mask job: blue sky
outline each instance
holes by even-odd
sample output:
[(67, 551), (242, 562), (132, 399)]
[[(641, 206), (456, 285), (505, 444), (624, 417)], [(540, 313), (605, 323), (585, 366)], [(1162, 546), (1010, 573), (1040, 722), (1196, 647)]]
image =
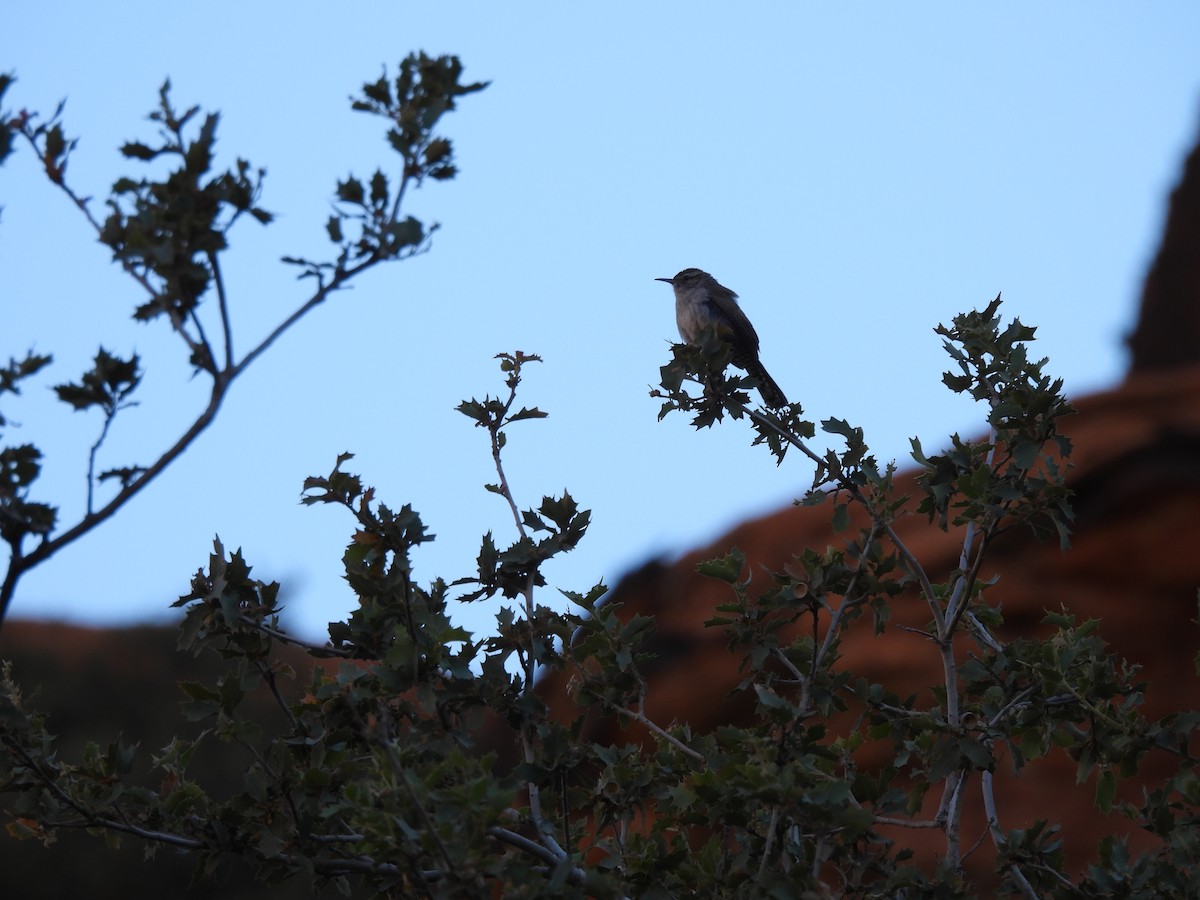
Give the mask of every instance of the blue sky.
[[(698, 265), (738, 292), (761, 337), (764, 364), (814, 419), (837, 415), (863, 427), (880, 457), (904, 459), (910, 435), (937, 447), (950, 432), (978, 433), (982, 413), (939, 385), (945, 362), (933, 326), (1004, 291), (1006, 313), (1038, 326), (1039, 349), (1075, 397), (1118, 382), (1141, 282), (1161, 231), (1167, 197), (1200, 124), (1200, 4), (846, 4), (492, 4), (218, 3), (11, 4), (0, 17), (0, 68), (18, 75), (5, 105), (49, 111), (65, 96), (67, 132), (82, 137), (68, 173), (78, 191), (99, 197), (130, 168), (115, 148), (154, 133), (144, 118), (168, 75), (176, 103), (221, 110), (220, 165), (241, 156), (269, 169), (261, 205), (278, 214), (274, 226), (241, 225), (226, 263), (238, 347), (245, 351), (303, 300), (306, 286), (278, 258), (325, 252), (324, 225), (336, 179), (393, 163), (376, 121), (348, 109), (347, 97), (412, 50), (460, 55), (469, 79), (493, 82), (443, 121), (459, 155), (460, 178), (412, 194), (410, 213), (443, 224), (430, 254), (376, 270), (313, 313), (244, 375), (216, 423), (171, 470), (109, 523), (24, 578), (12, 614), (102, 624), (165, 619), (217, 535), (285, 589), (285, 623), (313, 639), (354, 603), (339, 571), (350, 516), (297, 503), (304, 477), (328, 472), (340, 451), (391, 506), (411, 502), (439, 539), (416, 557), (419, 579), (469, 574), (484, 530), (512, 539), (506, 506), (481, 486), (493, 478), (484, 434), (453, 409), (462, 399), (502, 389), (493, 354), (518, 348), (546, 358), (528, 374), (522, 399), (552, 416), (514, 428), (507, 451), (508, 473), (523, 507), (566, 487), (594, 516), (588, 538), (546, 572), (552, 585), (581, 590), (661, 554), (670, 556), (802, 493), (812, 472), (799, 457), (778, 469), (737, 422), (696, 435), (681, 417), (656, 423), (658, 403), (647, 395), (675, 335), (670, 288), (651, 279)], [(143, 356), (142, 404), (119, 418), (100, 464), (143, 462), (176, 437), (205, 399), (161, 325), (140, 326), (128, 317), (140, 296), (22, 148), (0, 171), (0, 356), (50, 351), (57, 362), (4, 409), (21, 425), (3, 440), (39, 444), (48, 458), (38, 498), (60, 504), (65, 523), (82, 511), (87, 451), (101, 423), (54, 401), (49, 386), (79, 377), (99, 346)]]

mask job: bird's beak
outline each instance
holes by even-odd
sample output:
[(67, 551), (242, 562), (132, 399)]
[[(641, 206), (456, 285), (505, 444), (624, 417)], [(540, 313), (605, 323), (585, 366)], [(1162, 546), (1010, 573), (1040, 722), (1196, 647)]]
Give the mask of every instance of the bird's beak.
[(654, 279), (655, 280), (668, 283), (669, 284), (673, 284), (673, 278), (663, 278), (659, 277)]

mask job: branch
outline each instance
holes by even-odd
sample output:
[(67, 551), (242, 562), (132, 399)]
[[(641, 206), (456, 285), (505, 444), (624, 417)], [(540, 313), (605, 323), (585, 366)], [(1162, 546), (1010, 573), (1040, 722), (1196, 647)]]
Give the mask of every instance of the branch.
[[(993, 777), (991, 771), (982, 771), (981, 787), (988, 827), (995, 845), (998, 851), (1003, 851), (1007, 841), (1005, 836), (999, 826), (993, 787)], [(1024, 896), (1030, 900), (1038, 900), (1039, 895), (1025, 877), (1019, 866), (1009, 863), (1009, 871)]]
[(143, 838), (190, 849), (198, 849), (204, 846), (203, 842), (171, 833), (144, 829), (132, 823), (109, 819), (92, 812), (60, 786), (57, 781), (45, 772), (40, 764), (26, 752), (25, 748), (13, 740), (5, 738), (4, 742), (43, 786), (47, 790), (84, 820), (80, 823), (45, 823), (51, 827), (100, 827), (136, 835)]
[(4, 619), (13, 596), (17, 580), (24, 574), (110, 518), (116, 511), (149, 484), (190, 446), (193, 441), (211, 424), (223, 400), (231, 379), (219, 376), (214, 382), (208, 405), (187, 430), (156, 462), (127, 484), (105, 505), (97, 511), (89, 511), (76, 525), (52, 539), (43, 540), (34, 550), (24, 556), (14, 553), (0, 595), (0, 623)]
[[(527, 538), (527, 533), (502, 465), (500, 435), (511, 407), (515, 400), (517, 387), (519, 383), (519, 374), (514, 373), (510, 388), (510, 395), (501, 412), (489, 427), (493, 461), (498, 475), (500, 492), (508, 504), (520, 537)], [(531, 600), (532, 584), (529, 584), (530, 596), (527, 600)], [(530, 612), (527, 601), (527, 615)], [(533, 683), (531, 674), (529, 684)]]
[[(850, 480), (839, 468), (830, 470), (830, 474), (839, 489), (844, 490), (863, 507), (871, 518), (874, 527), (884, 531), (900, 553), (911, 573), (917, 578), (937, 623), (941, 625), (943, 618), (942, 612), (934, 600), (934, 594), (931, 581), (924, 569), (888, 521), (878, 515), (857, 484)], [(805, 442), (781, 427), (775, 418), (748, 407), (745, 412), (752, 420), (769, 429), (791, 445), (797, 448), (820, 467), (828, 467), (830, 463), (809, 448)]]
[[(67, 183), (65, 177), (52, 180), (67, 196), (80, 211), (98, 237), (102, 239), (103, 226), (92, 213), (88, 204), (91, 198), (80, 197)], [(153, 298), (159, 297), (160, 293), (144, 272), (140, 271), (131, 261), (115, 255), (116, 260), (123, 270)], [(186, 331), (181, 320), (174, 314), (169, 315), (174, 330), (181, 336), (192, 352), (196, 353), (200, 346)], [(42, 154), (32, 131), (25, 127), (21, 132), (38, 156), (42, 159)]]
[[(983, 557), (983, 543), (975, 557), (974, 565), (970, 565), (970, 559), (975, 539), (976, 522), (972, 520), (967, 523), (960, 555), (959, 570), (962, 574), (951, 595), (946, 610), (946, 617), (950, 623), (949, 628), (951, 633), (961, 615), (961, 607), (965, 607), (969, 601), (970, 591)], [(985, 458), (985, 464), (990, 470), (993, 466), (995, 455), (997, 434), (995, 426), (991, 426), (988, 439), (990, 449)], [(943, 638), (947, 639), (951, 636), (947, 634)], [(983, 540), (986, 544), (986, 533)]]
[(183, 327), (174, 310), (169, 311), (170, 318), (175, 325), (175, 330), (184, 340), (191, 351), (191, 363), (215, 376), (217, 365), (213, 351), (195, 307), (193, 307), (188, 314), (196, 329), (198, 336), (198, 340), (193, 340)]
[(917, 579), (923, 594), (929, 606), (940, 636), (944, 620), (944, 616), (942, 610), (935, 600), (935, 595), (931, 580), (923, 567), (894, 530), (890, 523), (883, 523), (884, 530), (893, 544), (901, 554), (909, 570)]
[(988, 728), (996, 728), (1002, 720), (1011, 712), (1024, 705), (1026, 700), (1034, 693), (1034, 686), (1028, 686), (1019, 692), (1000, 709), (988, 722)]
[[(511, 407), (515, 401), (517, 388), (520, 383), (520, 365), (518, 361), (509, 377), (509, 396), (499, 414), (486, 424), (489, 435), (494, 466), (498, 477), (498, 491), (505, 499), (513, 516), (517, 531), (522, 539), (527, 539), (528, 535), (503, 467), (501, 434)], [(535, 650), (536, 636), (533, 632), (535, 618), (534, 589), (535, 565), (527, 575), (521, 592), (531, 645), (526, 653), (517, 648), (523, 677), (522, 694), (533, 690), (536, 671)], [(539, 839), (551, 855), (558, 861), (567, 859), (569, 855), (558, 843), (545, 826), (539, 786), (530, 780), (526, 784), (531, 819)], [(529, 715), (523, 713), (520, 724), (521, 747), (524, 763), (532, 765), (536, 758)]]
[(939, 819), (943, 816), (947, 845), (947, 862), (952, 870), (956, 872), (961, 870), (962, 862), (960, 840), (960, 834), (962, 803), (965, 798), (964, 788), (967, 775), (966, 771), (958, 770), (947, 779), (946, 790), (939, 808)]
[(224, 359), (223, 366), (227, 371), (233, 367), (233, 345), (231, 321), (223, 276), (220, 269), (219, 258), (216, 253), (210, 252), (208, 256), (217, 295), (219, 312), (222, 326), (224, 345)]
[(936, 828), (944, 828), (945, 823), (937, 820), (919, 820), (905, 819), (882, 816), (875, 816), (874, 821), (878, 824), (880, 824), (919, 829)]
[[(323, 286), (252, 350), (238, 363), (218, 370), (207, 341), (199, 344), (187, 334), (179, 321), (172, 317), (173, 326), (192, 350), (194, 357), (209, 361), (214, 380), (208, 405), (185, 432), (159, 459), (126, 485), (104, 506), (96, 512), (90, 509), (76, 525), (52, 539), (43, 540), (32, 552), (22, 555), (15, 545), (4, 581), (0, 588), (0, 625), (5, 618), (19, 579), (27, 572), (107, 520), (175, 461), (212, 422), (233, 381), (278, 338), (310, 310), (324, 301), (330, 293), (341, 288), (351, 278), (388, 257), (373, 255), (355, 266), (339, 270), (329, 284)], [(60, 186), (82, 211), (98, 233), (101, 226), (90, 213), (86, 201), (80, 198), (67, 186), (60, 182)], [(146, 277), (127, 262), (119, 260), (124, 270), (155, 297), (157, 293)], [(218, 295), (227, 342), (227, 358), (231, 348), (227, 310), (225, 305), (223, 284), (218, 280)]]
[(44, 826), (52, 828), (101, 828), (111, 831), (129, 834), (146, 840), (192, 850), (199, 850), (207, 846), (205, 842), (198, 839), (190, 838), (178, 834), (142, 828), (131, 822), (112, 819), (88, 813), (80, 813), (85, 816), (82, 822), (45, 822)]
[(774, 840), (780, 814), (780, 809), (778, 805), (775, 805), (772, 810), (771, 818), (768, 827), (767, 835), (762, 855), (757, 872), (757, 879), (760, 883), (765, 875), (769, 859), (772, 853)]
[(329, 657), (352, 658), (353, 652), (334, 647), (328, 643), (321, 645), (310, 642), (262, 623), (248, 616), (240, 616), (241, 622), (269, 636), (282, 642), (300, 647), (315, 655)]
[(971, 625), (976, 638), (980, 643), (997, 653), (1003, 652), (1005, 645), (993, 636), (987, 628), (978, 618), (974, 612), (969, 610), (965, 613), (965, 617)]
[(240, 374), (259, 356), (300, 319), (312, 309), (324, 301), (331, 293), (342, 288), (349, 279), (380, 261), (384, 257), (371, 256), (360, 263), (347, 269), (339, 269), (328, 284), (321, 284), (316, 292), (291, 314), (239, 362), (225, 370), (231, 379)]
[[(296, 735), (299, 731), (298, 723), (289, 706), (279, 690), (277, 674), (269, 664), (260, 660), (255, 660), (255, 667), (266, 682), (277, 704), (283, 712), (288, 720), (292, 733)], [(264, 768), (267, 768), (264, 760)]]
[(874, 521), (871, 529), (858, 557), (858, 564), (845, 592), (842, 596), (842, 602), (831, 614), (829, 626), (820, 647), (814, 656), (812, 668), (814, 675), (831, 647), (846, 611), (863, 601), (853, 599), (853, 594), (859, 578), (865, 567), (865, 561), (879, 532), (879, 523)]
[(776, 418), (767, 415), (751, 407), (746, 407), (745, 412), (751, 419), (768, 428), (774, 432), (785, 441), (798, 449), (819, 466), (826, 466), (826, 461), (809, 448), (803, 441), (782, 427)]
[[(800, 672), (798, 668), (793, 664), (781, 647), (775, 646), (772, 651), (777, 660), (792, 674), (798, 684), (802, 686), (806, 685), (808, 678)], [(801, 707), (806, 706), (802, 701)]]
[[(497, 840), (508, 844), (534, 856), (551, 866), (561, 866), (562, 858), (558, 857), (550, 850), (532, 840), (508, 829), (498, 826), (490, 826), (487, 830), (488, 834)], [(568, 880), (575, 884), (583, 884), (587, 878), (586, 873), (581, 867), (572, 867), (567, 874)]]
[(93, 513), (93, 506), (95, 482), (95, 463), (97, 454), (106, 437), (111, 424), (116, 414), (123, 407), (114, 406), (111, 411), (106, 410), (104, 421), (100, 434), (95, 443), (90, 447), (87, 476), (87, 491), (86, 510), (88, 514)]
[(423, 821), (426, 833), (433, 841), (440, 855), (449, 869), (453, 870), (454, 863), (433, 822), (417, 794), (399, 757), (392, 741), (384, 731), (386, 721), (380, 721), (380, 734), (376, 741), (383, 749), (393, 770), (402, 782), (411, 801)]
[[(69, 186), (64, 178), (51, 179), (54, 184), (61, 189), (81, 212), (99, 238), (103, 233), (103, 226), (93, 215), (88, 204), (90, 198), (82, 198)], [(151, 297), (158, 297), (158, 292), (145, 275), (137, 270), (129, 261), (118, 257), (116, 260), (127, 274), (146, 290)], [(39, 159), (44, 158), (35, 138), (33, 131), (26, 127), (21, 129), (21, 133), (26, 139)]]
[(705, 756), (682, 742), (647, 717), (644, 713), (619, 706), (611, 702), (606, 701), (606, 705), (615, 712), (633, 719), (682, 752), (702, 765), (707, 765), (707, 761)]

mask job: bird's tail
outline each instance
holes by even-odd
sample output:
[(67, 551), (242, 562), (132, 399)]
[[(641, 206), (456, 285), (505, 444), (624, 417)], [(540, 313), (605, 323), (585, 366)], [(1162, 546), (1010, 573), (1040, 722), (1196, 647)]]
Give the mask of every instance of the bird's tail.
[(760, 395), (765, 405), (774, 409), (786, 406), (788, 402), (782, 390), (759, 361), (755, 360), (745, 367), (746, 372), (757, 381)]

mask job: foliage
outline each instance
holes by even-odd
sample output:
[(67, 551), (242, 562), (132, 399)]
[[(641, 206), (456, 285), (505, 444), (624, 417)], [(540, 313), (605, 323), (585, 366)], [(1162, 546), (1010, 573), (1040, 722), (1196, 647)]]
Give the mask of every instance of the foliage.
[[(47, 842), (71, 827), (183, 849), (208, 877), (230, 856), (250, 862), (268, 883), (294, 878), (387, 896), (896, 897), (975, 895), (964, 862), (974, 848), (961, 829), (968, 792), (986, 808), (999, 891), (1027, 896), (1184, 897), (1200, 892), (1193, 714), (1145, 720), (1137, 671), (1110, 656), (1092, 622), (1063, 611), (1046, 616), (1047, 638), (999, 639), (1002, 613), (989, 597), (984, 565), (996, 536), (1019, 527), (1067, 542), (1072, 515), (1063, 476), (1071, 448), (1057, 424), (1071, 409), (1042, 360), (1030, 360), (1031, 327), (1000, 321), (998, 299), (937, 329), (953, 362), (944, 383), (986, 405), (989, 435), (930, 455), (915, 440), (916, 496), (898, 493), (893, 465), (878, 464), (861, 429), (833, 417), (819, 425), (838, 447), (819, 453), (799, 403), (771, 413), (749, 405), (753, 378), (726, 374), (730, 349), (717, 341), (675, 346), (662, 374), (660, 415), (690, 413), (696, 428), (742, 419), (779, 463), (798, 453), (816, 466), (806, 505), (826, 505), (843, 542), (824, 550), (797, 546), (793, 566), (753, 581), (737, 548), (700, 568), (731, 588), (710, 622), (740, 662), (750, 721), (705, 732), (647, 715), (650, 617), (630, 615), (606, 598), (604, 584), (563, 593), (573, 610), (561, 613), (540, 601), (544, 564), (585, 538), (591, 517), (567, 492), (523, 509), (502, 462), (510, 428), (546, 415), (516, 400), (535, 355), (499, 354), (505, 390), (458, 406), (487, 436), (497, 480), (485, 487), (505, 502), (514, 522), (510, 541), (484, 534), (474, 570), (455, 579), (417, 580), (419, 548), (433, 539), (411, 506), (390, 507), (339, 457), (329, 474), (304, 481), (303, 503), (342, 508), (354, 521), (342, 563), (359, 607), (318, 646), (288, 635), (279, 622), (278, 585), (255, 578), (248, 561), (219, 542), (176, 605), (184, 609), (180, 648), (226, 661), (219, 677), (183, 683), (184, 710), (202, 729), (152, 751), (156, 788), (128, 778), (139, 751), (125, 740), (92, 745), (69, 763), (8, 670), (0, 694), (0, 772), (10, 835)], [(130, 155), (180, 157), (175, 182), (121, 184), (106, 233), (122, 266), (153, 289), (139, 314), (166, 318), (190, 339), (191, 363), (223, 386), (244, 365), (211, 347), (193, 316), (211, 286), (225, 310), (216, 258), (232, 220), (256, 207), (258, 183), (245, 166), (203, 183), (212, 116), (190, 144), (183, 135), (192, 114), (173, 112), (163, 89), (160, 145), (126, 145)], [(1158, 854), (1135, 857), (1117, 838), (1104, 842), (1097, 865), (1077, 877), (1065, 871), (1054, 824), (1008, 830), (994, 778), (1001, 755), (1020, 768), (1068, 750), (1101, 810), (1118, 809), (1163, 840)], [(356, 107), (390, 119), (389, 142), (405, 159), (404, 180), (452, 176), (449, 151), (428, 130), (462, 92), (457, 63), (410, 56), (397, 79), (368, 85)], [(339, 211), (326, 227), (339, 249), (334, 262), (291, 261), (317, 283), (320, 300), (369, 262), (414, 253), (428, 234), (398, 219), (399, 200), (382, 177), (339, 184)], [(888, 641), (891, 610), (898, 602), (920, 602), (929, 615), (921, 634), (944, 676), (923, 698), (904, 696), (845, 667), (840, 650), (852, 632), (868, 629)], [(111, 419), (137, 384), (137, 363), (104, 353), (91, 377), (65, 387), (67, 401), (99, 406)], [(958, 566), (939, 577), (926, 569), (897, 529), (902, 520), (961, 539)], [(10, 464), (15, 561), (24, 536), (52, 529), (25, 500), (33, 460), (18, 457)], [(193, 778), (192, 766), (231, 745), (249, 754), (239, 788), (222, 794)], [(1117, 786), (1153, 751), (1177, 757), (1177, 772), (1137, 803), (1118, 799)], [(64, 173), (69, 146), (55, 123), (17, 128), (34, 145), (52, 180)], [(621, 746), (589, 741), (584, 720), (595, 710), (620, 717), (645, 738)], [(938, 864), (918, 864), (887, 829), (934, 831), (942, 843)], [(496, 631), (476, 636), (453, 622), (459, 602), (494, 604)], [(166, 252), (144, 253), (143, 214), (175, 228)], [(547, 697), (534, 678), (553, 670), (570, 674), (568, 697)], [(170, 203), (181, 194), (210, 201), (187, 225)], [(283, 725), (282, 736), (267, 729), (250, 700), (266, 696)], [(0, 380), (9, 389), (44, 363), (29, 356)], [(302, 672), (280, 657), (282, 647), (305, 649), (314, 664)], [(862, 749), (885, 746), (885, 765), (860, 767)]]
[[(102, 222), (89, 200), (69, 185), (66, 174), (77, 140), (67, 137), (63, 122), (64, 103), (48, 119), (27, 111), (0, 111), (0, 164), (21, 140), (35, 153), (48, 180), (71, 200), (143, 296), (132, 316), (140, 321), (164, 320), (186, 349), (189, 366), (210, 380), (209, 400), (180, 437), (165, 450), (146, 449), (150, 459), (95, 472), (97, 456), (119, 411), (137, 403), (131, 398), (143, 377), (136, 353), (126, 357), (100, 347), (93, 369), (76, 381), (55, 387), (59, 399), (79, 412), (97, 408), (105, 417), (89, 456), (84, 515), (60, 531), (57, 505), (32, 499), (42, 464), (40, 450), (32, 443), (0, 447), (0, 535), (10, 548), (8, 567), (0, 588), (0, 623), (23, 575), (105, 522), (176, 460), (214, 420), (228, 391), (245, 369), (301, 318), (370, 267), (426, 252), (435, 228), (401, 212), (405, 193), (428, 178), (439, 182), (455, 177), (453, 143), (435, 131), (444, 113), (454, 110), (457, 99), (485, 88), (485, 83), (460, 83), (462, 65), (455, 57), (430, 57), (421, 52), (401, 61), (393, 97), (386, 75), (367, 85), (352, 107), (387, 119), (389, 143), (400, 159), (394, 187), (381, 168), (371, 177), (368, 191), (354, 175), (337, 183), (335, 210), (325, 228), (337, 251), (331, 260), (283, 259), (316, 285), (310, 296), (240, 358), (234, 351), (234, 291), (222, 273), (221, 261), (236, 223), (245, 216), (267, 226), (274, 216), (258, 204), (266, 171), (239, 157), (232, 168), (213, 172), (219, 114), (201, 115), (197, 105), (181, 111), (172, 103), (169, 79), (160, 88), (158, 107), (148, 115), (159, 131), (152, 141), (128, 141), (121, 149), (123, 156), (161, 174), (119, 178), (112, 187)], [(31, 352), (0, 370), (0, 395), (18, 392), (18, 386), (53, 360)], [(99, 484), (110, 479), (118, 485), (100, 502), (95, 497)], [(15, 78), (0, 75), (0, 101)], [(346, 236), (346, 223), (357, 223), (358, 236)], [(0, 426), (11, 424), (0, 414)]]

